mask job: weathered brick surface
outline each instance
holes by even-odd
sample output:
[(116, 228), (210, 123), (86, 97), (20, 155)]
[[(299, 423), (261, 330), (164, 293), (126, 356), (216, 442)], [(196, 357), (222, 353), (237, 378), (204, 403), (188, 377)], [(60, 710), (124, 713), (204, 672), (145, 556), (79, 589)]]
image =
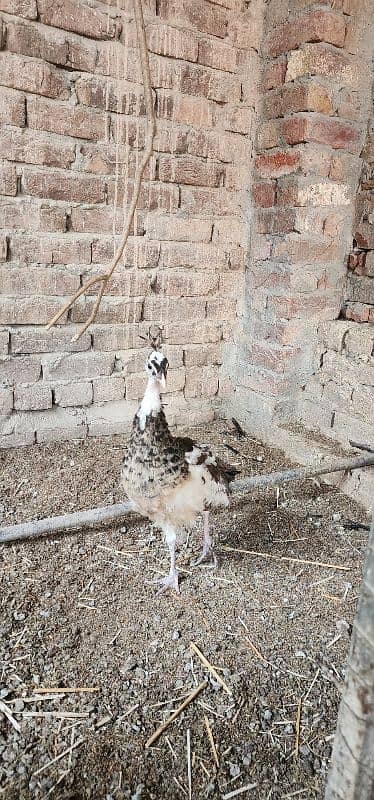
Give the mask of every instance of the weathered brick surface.
[[(123, 206), (128, 207), (146, 136), (145, 106), (132, 4), (124, 2), (77, 4), (69, 0), (0, 0), (4, 14), (0, 70), (0, 145), (3, 157), (0, 206), (0, 350), (7, 395), (7, 423), (1, 432), (0, 445), (120, 432), (127, 428), (144, 382), (145, 339), (151, 322), (163, 325), (170, 363), (169, 410), (172, 421), (211, 419), (219, 399), (228, 404), (243, 391), (252, 414), (261, 395), (263, 413), (270, 421), (283, 392), (291, 393), (312, 367), (319, 323), (339, 314), (358, 156), (362, 148), (368, 73), (364, 38), (360, 52), (361, 8), (352, 0), (315, 4), (300, 0), (269, 0), (265, 18), (263, 3), (234, 0), (165, 0), (144, 3), (155, 109), (159, 120), (154, 155), (145, 173), (134, 226), (120, 266), (102, 303), (95, 325), (77, 344), (69, 340), (94, 306), (94, 292), (81, 299), (57, 329), (47, 332), (42, 327), (83, 280), (105, 270), (121, 237)], [(366, 166), (354, 226), (355, 241), (343, 309), (346, 318), (370, 320), (373, 272), (372, 140), (369, 136), (363, 151)], [(358, 363), (359, 347), (368, 355), (368, 341), (348, 333), (345, 358)], [(302, 419), (315, 412), (316, 397), (305, 397)], [(353, 397), (367, 410), (367, 397), (356, 384)], [(334, 420), (327, 404), (322, 418)]]

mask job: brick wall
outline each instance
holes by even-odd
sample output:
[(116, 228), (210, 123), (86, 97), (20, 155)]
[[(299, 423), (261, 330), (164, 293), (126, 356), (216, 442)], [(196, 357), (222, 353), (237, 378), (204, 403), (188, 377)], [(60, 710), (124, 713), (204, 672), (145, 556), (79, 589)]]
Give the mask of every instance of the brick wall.
[(152, 322), (163, 324), (170, 369), (168, 408), (170, 419), (193, 422), (212, 418), (216, 401), (230, 393), (230, 383), (221, 368), (224, 344), (230, 340), (244, 275), (248, 235), (248, 190), (251, 167), (251, 136), (258, 90), (259, 48), (262, 31), (262, 1), (256, 0), (249, 5), (241, 0), (148, 0), (144, 4), (158, 132), (131, 236), (121, 265), (102, 304), (96, 323), (75, 345), (69, 341), (92, 307), (93, 297), (81, 300), (72, 310), (64, 324), (46, 333), (44, 325), (86, 278), (104, 271), (121, 231), (124, 207), (128, 205), (145, 135), (145, 113), (132, 4), (127, 0), (109, 3), (38, 0), (1, 0), (0, 71), (0, 146), (3, 157), (0, 180), (0, 445), (4, 447), (61, 438), (120, 432), (126, 427), (144, 387), (143, 363), (148, 349), (143, 338)]
[(348, 260), (349, 273), (345, 293), (345, 300), (342, 310), (342, 316), (346, 319), (361, 323), (366, 322), (374, 323), (374, 84), (373, 86), (372, 101), (367, 134), (363, 151), (361, 155), (362, 159), (361, 175), (355, 203), (355, 210), (353, 230), (353, 247)]
[[(256, 141), (250, 257), (247, 274), (245, 303), (228, 352), (232, 380), (235, 387), (234, 409), (247, 427), (271, 442), (279, 443), (295, 457), (307, 461), (321, 451), (314, 450), (310, 429), (346, 444), (349, 434), (372, 440), (372, 327), (356, 332), (354, 323), (337, 321), (343, 306), (348, 317), (355, 301), (372, 304), (371, 276), (351, 272), (347, 280), (347, 263), (356, 229), (360, 248), (372, 248), (372, 185), (368, 173), (370, 137), (365, 141), (370, 111), (374, 30), (372, 10), (367, 0), (329, 0), (316, 4), (303, 0), (273, 0), (268, 4), (262, 48), (261, 109)], [(327, 362), (329, 375), (335, 371), (338, 390), (334, 395), (330, 381), (322, 402), (322, 372), (327, 376)], [(347, 400), (356, 410), (356, 426), (349, 426)], [(356, 200), (364, 150), (364, 177)], [(366, 487), (365, 503), (373, 493), (372, 476), (370, 487)], [(364, 270), (370, 269), (371, 256), (369, 252)], [(326, 354), (326, 337), (332, 353)]]

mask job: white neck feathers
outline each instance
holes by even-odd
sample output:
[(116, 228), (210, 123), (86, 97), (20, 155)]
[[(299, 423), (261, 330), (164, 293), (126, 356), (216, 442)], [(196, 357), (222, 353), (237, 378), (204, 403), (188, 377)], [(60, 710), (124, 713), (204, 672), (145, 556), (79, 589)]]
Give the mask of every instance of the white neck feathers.
[(142, 401), (137, 413), (141, 430), (145, 430), (146, 421), (147, 417), (154, 413), (158, 413), (161, 409), (161, 405), (160, 388), (155, 378), (149, 377), (145, 393)]

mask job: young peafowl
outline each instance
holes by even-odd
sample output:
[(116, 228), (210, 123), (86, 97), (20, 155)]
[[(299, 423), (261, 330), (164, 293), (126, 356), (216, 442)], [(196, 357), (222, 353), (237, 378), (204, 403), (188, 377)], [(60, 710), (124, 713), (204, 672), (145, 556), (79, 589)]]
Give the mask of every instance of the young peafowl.
[(159, 593), (171, 588), (179, 592), (178, 575), (175, 564), (175, 547), (177, 534), (182, 528), (191, 526), (199, 514), (204, 514), (204, 529), (202, 553), (196, 564), (210, 558), (215, 560), (209, 525), (209, 508), (229, 505), (229, 483), (238, 471), (214, 456), (208, 447), (195, 444), (191, 438), (174, 436), (170, 432), (162, 406), (161, 393), (165, 391), (168, 365), (167, 357), (155, 349), (150, 355), (146, 364), (148, 379), (144, 396), (134, 418), (132, 432), (124, 455), (121, 474), (122, 486), (138, 512), (152, 521), (163, 530), (170, 555), (170, 570), (168, 575), (160, 580), (161, 586)]

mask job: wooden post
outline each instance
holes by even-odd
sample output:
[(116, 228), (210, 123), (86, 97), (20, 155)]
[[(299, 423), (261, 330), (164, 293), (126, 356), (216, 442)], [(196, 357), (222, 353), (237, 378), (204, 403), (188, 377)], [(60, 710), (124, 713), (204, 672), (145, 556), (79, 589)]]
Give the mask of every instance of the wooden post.
[(345, 686), (340, 706), (325, 800), (374, 800), (374, 794), (374, 513), (373, 516), (359, 605), (354, 625)]

